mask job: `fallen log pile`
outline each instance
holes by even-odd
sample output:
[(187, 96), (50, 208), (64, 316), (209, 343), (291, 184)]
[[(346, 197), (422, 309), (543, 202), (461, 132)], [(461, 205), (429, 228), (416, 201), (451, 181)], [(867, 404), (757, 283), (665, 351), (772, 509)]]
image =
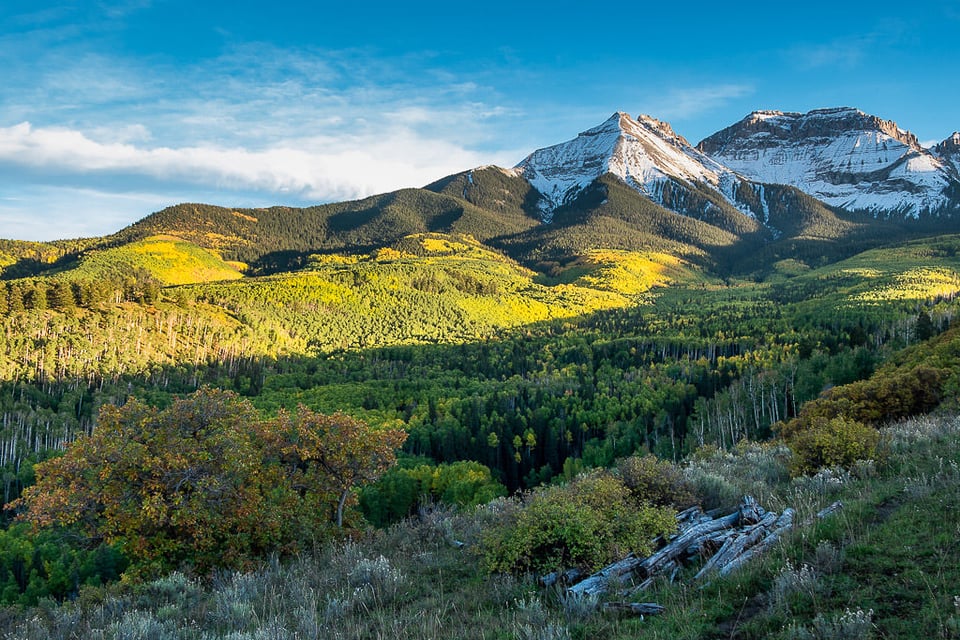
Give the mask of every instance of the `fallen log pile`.
[[(678, 513), (678, 532), (668, 539), (659, 541), (659, 549), (647, 557), (628, 556), (581, 580), (578, 571), (556, 572), (540, 579), (547, 586), (560, 582), (572, 585), (566, 588), (571, 595), (595, 597), (605, 593), (615, 584), (623, 591), (632, 595), (640, 592), (651, 586), (656, 576), (667, 575), (671, 581), (682, 566), (706, 559), (694, 580), (702, 580), (713, 575), (727, 575), (767, 550), (795, 525), (795, 511), (789, 507), (781, 513), (767, 512), (752, 496), (745, 496), (736, 510), (721, 517), (712, 512), (706, 514), (697, 506)], [(817, 514), (816, 518), (823, 518), (843, 506), (838, 502)]]

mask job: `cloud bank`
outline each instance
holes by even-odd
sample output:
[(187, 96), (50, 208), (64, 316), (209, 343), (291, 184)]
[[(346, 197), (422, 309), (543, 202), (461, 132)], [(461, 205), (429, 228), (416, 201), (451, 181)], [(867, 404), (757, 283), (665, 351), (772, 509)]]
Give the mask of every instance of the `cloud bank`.
[(94, 175), (117, 180), (134, 177), (189, 187), (211, 186), (217, 189), (293, 196), (298, 200), (326, 201), (355, 198), (403, 187), (420, 186), (441, 177), (453, 167), (465, 169), (490, 161), (489, 156), (470, 151), (444, 140), (426, 138), (409, 129), (391, 129), (379, 135), (320, 137), (284, 142), (261, 149), (211, 146), (153, 147), (126, 142), (100, 142), (79, 131), (58, 127), (42, 128), (24, 122), (11, 127), (0, 128), (0, 163), (33, 173), (40, 179), (44, 176), (55, 176), (60, 181)]

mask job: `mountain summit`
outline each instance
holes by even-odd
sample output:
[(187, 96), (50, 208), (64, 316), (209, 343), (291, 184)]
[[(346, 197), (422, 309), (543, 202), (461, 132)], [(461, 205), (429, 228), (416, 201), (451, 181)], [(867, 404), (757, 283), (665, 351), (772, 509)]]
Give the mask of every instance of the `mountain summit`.
[(668, 123), (642, 114), (635, 120), (625, 113), (617, 112), (599, 126), (586, 130), (571, 140), (535, 151), (514, 168), (542, 194), (540, 205), (543, 219), (548, 222), (557, 208), (574, 200), (586, 187), (605, 174), (612, 174), (658, 204), (675, 209), (664, 195), (664, 186), (669, 185), (714, 189), (729, 203), (736, 207), (733, 195), (740, 178), (731, 171), (696, 149), (685, 139), (675, 133)]
[(849, 107), (840, 107), (800, 113), (775, 111), (755, 111), (739, 122), (710, 136), (699, 143), (698, 149), (737, 173), (757, 182), (791, 185), (829, 204), (851, 211), (863, 211), (879, 217), (898, 216), (915, 218), (925, 214), (937, 214), (957, 209), (959, 204), (953, 195), (959, 187), (956, 169), (937, 155), (922, 147), (913, 134), (900, 128), (897, 124)]
[(956, 173), (955, 176), (960, 180), (960, 132), (955, 132), (946, 139), (935, 146), (933, 150), (939, 157), (949, 163)]

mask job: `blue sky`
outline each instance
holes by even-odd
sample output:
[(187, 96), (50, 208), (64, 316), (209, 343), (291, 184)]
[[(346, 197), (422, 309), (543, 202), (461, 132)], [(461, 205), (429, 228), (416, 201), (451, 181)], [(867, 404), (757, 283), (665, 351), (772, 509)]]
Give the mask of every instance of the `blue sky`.
[(801, 111), (830, 106), (854, 106), (911, 130), (924, 142), (940, 141), (960, 127), (956, 76), (960, 55), (960, 2), (870, 3), (817, 2), (740, 5), (728, 3), (436, 2), (344, 3), (154, 0), (2, 0), (0, 18), (0, 238), (48, 239), (107, 234), (176, 202), (197, 201), (230, 206), (306, 205), (358, 197), (408, 186), (420, 186), (450, 173), (484, 164), (514, 165), (532, 150), (568, 139), (620, 110), (658, 116), (693, 143), (759, 109)]

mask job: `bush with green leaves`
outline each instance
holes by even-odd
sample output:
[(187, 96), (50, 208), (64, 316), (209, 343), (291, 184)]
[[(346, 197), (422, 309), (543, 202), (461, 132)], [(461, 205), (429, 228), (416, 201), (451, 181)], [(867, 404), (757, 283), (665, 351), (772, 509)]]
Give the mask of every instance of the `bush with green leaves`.
[(441, 502), (447, 505), (461, 507), (471, 507), (487, 503), (496, 498), (507, 495), (506, 487), (492, 476), (489, 468), (475, 461), (462, 461), (434, 465), (427, 459), (411, 456), (389, 470), (376, 482), (362, 488), (359, 497), (360, 505), (366, 519), (376, 526), (383, 527), (414, 514), (419, 507), (429, 502)]
[(876, 429), (857, 421), (838, 417), (829, 419), (818, 417), (803, 423), (790, 424), (792, 428), (785, 428), (781, 433), (794, 455), (792, 462), (792, 472), (796, 475), (805, 475), (829, 467), (841, 467), (849, 469), (859, 460), (874, 460), (879, 456), (880, 432)]
[(16, 524), (0, 532), (0, 603), (32, 605), (42, 598), (63, 599), (76, 596), (82, 586), (89, 585), (95, 586), (117, 580), (127, 565), (127, 561), (116, 548), (103, 544), (87, 549), (79, 547), (56, 532), (45, 531), (33, 536), (28, 525)]
[(38, 531), (62, 532), (94, 546), (102, 542), (119, 547), (132, 564), (129, 573), (156, 574), (188, 564), (201, 573), (222, 567), (246, 566), (271, 553), (291, 553), (326, 539), (343, 530), (345, 512), (349, 529), (355, 489), (375, 480), (395, 462), (395, 452), (407, 436), (402, 430), (372, 427), (344, 414), (322, 415), (301, 406), (295, 414), (281, 412), (274, 418), (262, 419), (250, 402), (230, 392), (205, 388), (161, 410), (132, 399), (122, 408), (103, 406), (96, 431), (73, 442), (61, 456), (36, 465), (37, 482), (10, 506)]
[(675, 529), (675, 510), (640, 503), (621, 479), (606, 471), (594, 471), (579, 477), (569, 484), (542, 488), (526, 496), (521, 507), (510, 521), (504, 522), (503, 526), (490, 530), (482, 537), (480, 546), (484, 564), (489, 571), (518, 573), (541, 572), (574, 567), (592, 570), (631, 552), (649, 553), (655, 536), (668, 534)]
[(692, 486), (679, 468), (669, 461), (660, 459), (653, 455), (633, 456), (619, 460), (616, 468), (622, 481), (630, 490), (637, 500), (663, 506), (672, 506), (681, 508), (690, 506), (696, 502), (695, 494)]

